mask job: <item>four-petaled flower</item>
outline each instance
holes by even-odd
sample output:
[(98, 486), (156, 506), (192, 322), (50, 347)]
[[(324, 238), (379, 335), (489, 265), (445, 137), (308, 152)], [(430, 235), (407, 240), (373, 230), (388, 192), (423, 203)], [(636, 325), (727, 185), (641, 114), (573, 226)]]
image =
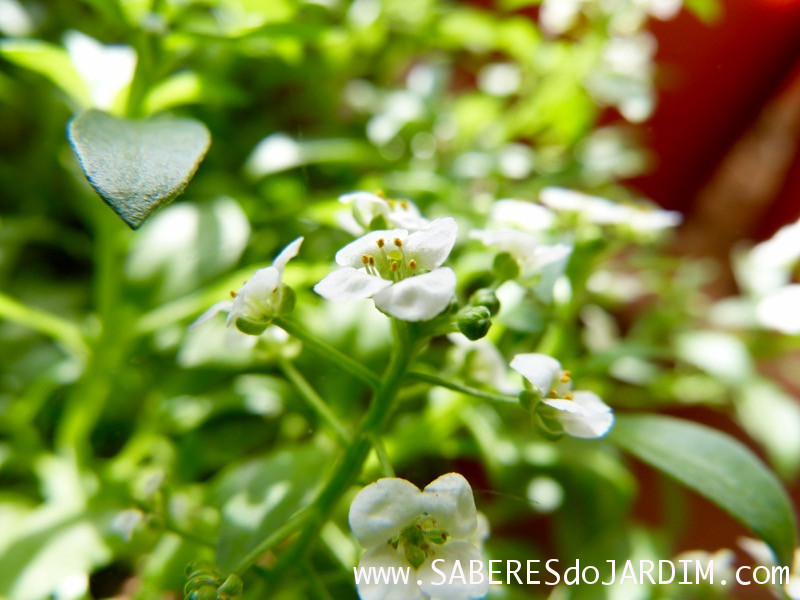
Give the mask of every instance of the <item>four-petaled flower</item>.
[[(555, 359), (547, 355), (535, 353), (517, 354), (510, 363), (511, 367), (521, 374), (535, 389), (541, 396), (542, 400), (537, 409), (542, 417), (555, 420), (568, 435), (581, 438), (597, 438), (606, 435), (613, 425), (614, 417), (612, 409), (591, 391), (571, 391), (571, 372), (563, 370), (560, 363)], [(552, 410), (542, 409), (542, 404)]]
[[(482, 556), (482, 544), (488, 533), (488, 526), (484, 517), (477, 512), (470, 484), (460, 474), (450, 473), (436, 479), (422, 490), (404, 479), (385, 478), (369, 485), (357, 494), (350, 507), (349, 518), (350, 527), (358, 541), (366, 550), (357, 567), (363, 574), (371, 569), (401, 569), (409, 573), (408, 581), (396, 583), (369, 581), (362, 577), (357, 585), (361, 600), (421, 600), (432, 598), (451, 600), (483, 599), (488, 593), (488, 578)], [(471, 581), (469, 571), (470, 567), (482, 569), (482, 582), (476, 577)], [(442, 573), (446, 574), (446, 581), (442, 583)]]
[(228, 311), (226, 325), (234, 324), (243, 333), (258, 335), (263, 332), (275, 316), (290, 311), (293, 303), (293, 291), (282, 283), (283, 270), (288, 262), (297, 255), (304, 238), (299, 237), (286, 246), (275, 259), (271, 266), (260, 269), (234, 294), (233, 300), (223, 301), (215, 304), (195, 321), (194, 326), (201, 324), (221, 311)]
[(315, 285), (314, 290), (326, 299), (339, 302), (372, 298), (377, 308), (391, 316), (407, 321), (423, 321), (432, 319), (448, 306), (455, 292), (456, 278), (452, 269), (441, 266), (448, 256), (456, 240), (457, 224), (452, 217), (434, 219), (421, 229), (412, 233), (405, 229), (378, 230), (367, 233), (338, 251), (334, 260), (341, 266)]

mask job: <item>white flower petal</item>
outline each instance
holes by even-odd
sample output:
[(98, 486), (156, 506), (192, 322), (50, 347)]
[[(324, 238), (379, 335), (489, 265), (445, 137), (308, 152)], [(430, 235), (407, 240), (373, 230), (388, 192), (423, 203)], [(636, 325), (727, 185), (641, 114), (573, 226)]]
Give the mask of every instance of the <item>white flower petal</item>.
[(356, 221), (363, 227), (367, 228), (376, 216), (383, 215), (387, 215), (389, 208), (388, 202), (380, 196), (369, 192), (359, 191), (340, 196), (339, 201), (345, 204), (353, 204), (353, 215)]
[(544, 395), (546, 395), (552, 387), (555, 380), (559, 377), (562, 370), (561, 364), (555, 359), (547, 355), (538, 353), (517, 354), (511, 361), (510, 366), (519, 373)]
[(409, 235), (407, 230), (403, 229), (393, 229), (389, 230), (378, 230), (369, 232), (345, 246), (337, 252), (335, 259), (340, 266), (358, 268), (363, 267), (362, 256), (367, 255), (374, 255), (379, 251), (378, 240), (383, 239), (385, 242), (384, 250), (388, 252), (396, 248), (392, 240), (398, 238), (404, 242)]
[(359, 543), (366, 548), (372, 548), (376, 546), (383, 546), (416, 518), (424, 512), (421, 502), (422, 493), (414, 484), (399, 478), (383, 478), (367, 486), (357, 494), (350, 507), (349, 518), (350, 527)]
[(359, 270), (348, 267), (344, 267), (332, 272), (314, 286), (314, 292), (329, 300), (339, 302), (369, 298), (384, 289), (392, 285), (392, 282), (370, 274), (363, 270)]
[(540, 199), (543, 204), (556, 211), (577, 212), (583, 214), (589, 221), (599, 224), (618, 224), (625, 223), (628, 219), (627, 209), (605, 198), (590, 195), (563, 188), (553, 187), (547, 187), (540, 192)]
[(380, 291), (374, 295), (374, 299), (376, 307), (388, 314), (402, 320), (409, 321), (423, 321), (432, 319), (443, 311), (449, 304), (455, 292), (456, 280), (455, 274), (450, 268), (442, 267), (428, 273), (404, 279)]
[(534, 254), (540, 246), (540, 242), (538, 237), (532, 234), (512, 229), (503, 229), (499, 230), (475, 230), (470, 233), (470, 237), (477, 239), (485, 245), (496, 249), (502, 252), (507, 252), (519, 261), (525, 260), (530, 256)]
[(298, 237), (286, 246), (273, 261), (272, 266), (278, 269), (282, 273), (285, 266), (289, 261), (297, 255), (304, 239), (303, 237)]
[(759, 323), (765, 327), (789, 335), (800, 334), (800, 284), (785, 286), (769, 293), (760, 300), (756, 307), (756, 317)]
[(447, 258), (455, 243), (458, 231), (457, 222), (451, 217), (444, 217), (433, 220), (423, 228), (409, 235), (404, 244), (404, 250), (407, 256), (413, 257), (417, 262), (420, 268), (430, 270), (437, 269)]
[(421, 501), (425, 507), (425, 511), (435, 519), (438, 527), (447, 531), (452, 538), (462, 539), (473, 536), (478, 526), (477, 512), (471, 487), (467, 481), (462, 475), (455, 473), (450, 473), (439, 477), (423, 489)]
[[(426, 596), (440, 600), (475, 600), (483, 598), (488, 594), (489, 586), (488, 572), (479, 550), (472, 544), (462, 541), (454, 541), (443, 545), (433, 547), (433, 552), (418, 570), (416, 576), (422, 583), (421, 587)], [(475, 569), (476, 573), (474, 577), (469, 576), (471, 567)], [(478, 571), (482, 574), (482, 578), (477, 575)]]
[(502, 199), (493, 203), (490, 215), (490, 221), (494, 227), (502, 228), (507, 227), (520, 229), (529, 232), (537, 232), (549, 228), (554, 223), (555, 215), (549, 210), (543, 206), (515, 199)]
[(228, 312), (232, 309), (233, 303), (230, 299), (229, 300), (221, 301), (213, 305), (195, 320), (189, 327), (191, 329), (198, 327), (213, 318), (217, 314), (222, 311)]
[(595, 438), (604, 436), (613, 427), (614, 417), (612, 409), (601, 400), (596, 394), (586, 391), (575, 391), (572, 400), (555, 399), (551, 400), (544, 400), (543, 403), (559, 411), (555, 416), (561, 424), (568, 435), (581, 438)]
[[(409, 566), (400, 552), (389, 544), (383, 543), (366, 551), (360, 560), (358, 568), (364, 570), (362, 581), (357, 584), (358, 595), (361, 600), (424, 600), (425, 596), (417, 583), (418, 576)], [(401, 579), (398, 583), (367, 583), (363, 581), (370, 569), (374, 569), (373, 573), (379, 573), (382, 568), (385, 574), (388, 570), (389, 578), (393, 577), (395, 571), (401, 569), (409, 571), (408, 583), (403, 583)]]

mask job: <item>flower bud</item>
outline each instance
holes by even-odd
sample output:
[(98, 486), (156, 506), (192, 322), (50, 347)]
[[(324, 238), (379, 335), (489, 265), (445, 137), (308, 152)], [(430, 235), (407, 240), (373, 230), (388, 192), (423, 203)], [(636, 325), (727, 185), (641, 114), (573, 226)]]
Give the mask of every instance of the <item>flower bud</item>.
[(489, 310), (491, 317), (497, 314), (500, 308), (500, 303), (494, 291), (488, 288), (482, 288), (475, 291), (470, 298), (469, 304), (473, 306), (484, 306)]
[(460, 331), (469, 339), (473, 341), (483, 338), (488, 332), (491, 326), (491, 314), (488, 308), (484, 306), (476, 306), (472, 307), (468, 307), (462, 310), (458, 317), (457, 324)]
[(506, 252), (501, 252), (495, 256), (493, 263), (493, 274), (499, 281), (503, 281), (516, 279), (520, 273), (520, 269), (518, 263), (510, 253)]

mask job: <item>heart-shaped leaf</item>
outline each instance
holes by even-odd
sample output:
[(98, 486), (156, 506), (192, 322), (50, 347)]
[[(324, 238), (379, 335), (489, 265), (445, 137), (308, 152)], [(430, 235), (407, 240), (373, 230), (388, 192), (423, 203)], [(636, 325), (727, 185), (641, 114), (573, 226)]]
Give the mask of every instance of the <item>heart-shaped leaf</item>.
[(210, 144), (210, 135), (203, 123), (187, 118), (160, 117), (146, 120), (130, 120), (117, 117), (98, 110), (88, 110), (77, 115), (68, 126), (69, 140), (87, 178), (102, 199), (133, 229), (138, 228), (149, 215), (159, 207), (168, 203), (182, 192), (196, 171)]
[(781, 564), (790, 565), (796, 541), (796, 522), (791, 500), (777, 479), (755, 455), (738, 441), (720, 432), (692, 422), (664, 416), (621, 416), (617, 420), (609, 439), (641, 460), (662, 471), (715, 503), (749, 528), (772, 548)]

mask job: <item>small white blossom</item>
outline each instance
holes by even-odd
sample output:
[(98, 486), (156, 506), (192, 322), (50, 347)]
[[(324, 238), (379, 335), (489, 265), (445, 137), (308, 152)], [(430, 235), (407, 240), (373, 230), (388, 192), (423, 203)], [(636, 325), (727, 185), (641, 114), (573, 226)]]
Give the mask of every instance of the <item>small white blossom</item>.
[(561, 212), (578, 213), (589, 222), (599, 225), (609, 225), (626, 226), (635, 232), (643, 234), (654, 234), (662, 230), (677, 226), (683, 220), (680, 212), (636, 207), (614, 203), (608, 199), (558, 187), (549, 187), (542, 190), (540, 194), (540, 199), (543, 204), (554, 211)]
[(457, 224), (453, 218), (446, 217), (433, 220), (419, 230), (411, 233), (406, 229), (379, 230), (370, 232), (349, 244), (337, 252), (335, 260), (341, 268), (331, 273), (313, 287), (320, 296), (339, 303), (372, 297), (377, 308), (389, 315), (405, 321), (423, 321), (432, 319), (448, 306), (455, 292), (456, 277), (452, 269), (441, 266), (454, 246), (457, 234)]
[(503, 199), (493, 203), (488, 222), (490, 228), (483, 230), (473, 230), (469, 236), (478, 240), (488, 247), (492, 247), (501, 252), (506, 252), (514, 258), (520, 269), (520, 278), (524, 280), (541, 273), (546, 269), (555, 271), (549, 279), (553, 280), (562, 274), (572, 250), (569, 245), (561, 243), (549, 244), (542, 241), (541, 234), (553, 225), (556, 217), (548, 208), (531, 203), (513, 199)]
[(483, 561), (482, 552), (483, 541), (488, 534), (488, 524), (476, 509), (471, 487), (464, 477), (455, 473), (449, 473), (436, 479), (421, 491), (408, 481), (397, 478), (385, 478), (369, 485), (357, 494), (350, 507), (349, 522), (356, 539), (366, 550), (359, 563), (359, 569), (382, 568), (412, 569), (407, 583), (358, 583), (358, 592), (361, 600), (422, 600), (432, 598), (447, 600), (466, 600), (484, 598), (488, 592), (488, 577), (477, 583), (471, 583), (468, 574), (465, 579), (456, 578), (441, 586), (441, 574), (433, 570), (433, 561), (441, 558), (444, 562), (436, 562), (436, 569), (449, 575), (458, 561), (463, 569), (468, 569), (472, 561)]
[(571, 391), (571, 374), (563, 369), (557, 360), (547, 355), (535, 353), (517, 354), (511, 361), (511, 367), (522, 375), (542, 396), (542, 403), (553, 410), (545, 416), (554, 418), (568, 435), (581, 438), (594, 438), (601, 437), (608, 433), (613, 425), (614, 417), (612, 409), (591, 391)]
[(286, 246), (275, 259), (271, 266), (258, 270), (235, 294), (233, 300), (223, 301), (214, 305), (196, 320), (193, 326), (199, 325), (211, 318), (221, 311), (228, 311), (226, 325), (235, 324), (238, 329), (245, 333), (260, 334), (279, 312), (286, 296), (286, 287), (282, 282), (283, 271), (287, 263), (297, 255), (304, 238), (299, 237)]
[(404, 199), (387, 199), (377, 194), (362, 191), (341, 195), (338, 201), (352, 206), (352, 215), (346, 215), (340, 219), (340, 223), (345, 230), (359, 236), (369, 230), (372, 223), (377, 217), (382, 217), (390, 227), (406, 229), (411, 232), (421, 229), (429, 223), (428, 219), (422, 217), (416, 205), (411, 201)]

